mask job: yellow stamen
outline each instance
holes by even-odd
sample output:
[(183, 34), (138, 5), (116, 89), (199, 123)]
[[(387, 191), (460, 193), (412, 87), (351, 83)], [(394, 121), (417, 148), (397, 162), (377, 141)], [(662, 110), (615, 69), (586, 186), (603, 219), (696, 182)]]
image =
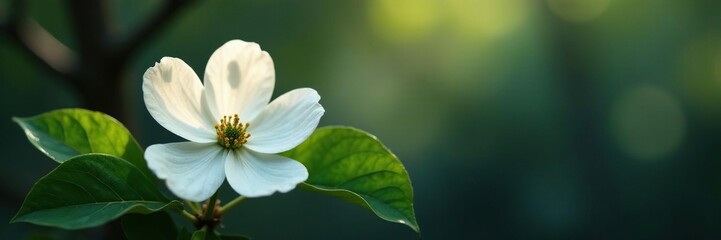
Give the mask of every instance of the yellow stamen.
[(215, 125), (218, 143), (225, 148), (236, 149), (240, 148), (243, 144), (247, 143), (250, 134), (246, 132), (249, 127), (249, 123), (242, 124), (237, 113), (233, 117), (229, 116), (224, 116), (220, 119), (220, 123)]

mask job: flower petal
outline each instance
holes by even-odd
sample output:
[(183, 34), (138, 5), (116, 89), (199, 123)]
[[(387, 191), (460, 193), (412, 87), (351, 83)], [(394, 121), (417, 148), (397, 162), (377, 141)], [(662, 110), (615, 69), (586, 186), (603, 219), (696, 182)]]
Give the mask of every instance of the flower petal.
[(321, 117), (324, 113), (324, 108), (319, 104), (320, 97), (315, 90), (308, 88), (296, 89), (282, 95), (266, 106), (256, 118), (252, 120), (248, 131), (251, 135), (248, 141), (245, 145), (248, 148), (261, 153), (277, 153), (289, 150), (297, 146), (310, 136), (317, 126)]
[(213, 118), (208, 109), (203, 96), (203, 87), (198, 77), (186, 63), (177, 58), (163, 57), (160, 62), (146, 71), (143, 77), (143, 93), (145, 105), (153, 118), (163, 127), (177, 135), (193, 142), (212, 142), (216, 141)]
[(258, 44), (236, 40), (231, 40), (216, 50), (211, 56), (206, 66), (204, 84), (209, 103), (214, 113), (216, 120), (225, 115), (239, 114), (242, 122), (247, 121), (257, 115), (270, 100), (275, 82), (275, 75), (273, 61), (268, 53), (261, 50)]
[(161, 179), (165, 179), (168, 187), (175, 195), (181, 198), (193, 201), (199, 202), (207, 199), (216, 192), (223, 182), (225, 178), (224, 163), (229, 151), (226, 151), (221, 147), (215, 143), (205, 143), (181, 142), (180, 143), (158, 144), (152, 145), (146, 149), (145, 156), (148, 163), (148, 167)]
[(277, 155), (259, 153), (246, 149), (241, 149), (230, 154), (225, 164), (226, 175), (229, 183), (234, 190), (241, 195), (247, 197), (257, 197), (268, 196), (277, 191), (283, 193), (287, 192), (295, 188), (296, 185), (306, 180), (308, 176), (307, 169), (300, 163), (292, 159)]

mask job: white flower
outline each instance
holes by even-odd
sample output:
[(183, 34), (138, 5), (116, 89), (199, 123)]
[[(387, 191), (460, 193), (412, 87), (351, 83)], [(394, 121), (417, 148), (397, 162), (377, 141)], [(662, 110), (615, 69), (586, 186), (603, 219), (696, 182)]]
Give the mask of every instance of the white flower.
[(187, 200), (202, 201), (213, 195), (227, 177), (230, 186), (239, 194), (248, 197), (268, 196), (276, 192), (288, 192), (307, 179), (308, 173), (305, 167), (297, 161), (276, 154), (293, 148), (305, 140), (316, 128), (324, 110), (319, 103), (320, 97), (315, 90), (308, 88), (295, 89), (280, 96), (270, 103), (275, 81), (274, 65), (271, 57), (256, 44), (232, 39), (213, 53), (206, 67), (203, 85), (195, 73), (185, 62), (176, 58), (165, 57), (144, 73), (143, 89), (145, 105), (152, 116), (160, 125), (177, 135), (190, 141), (186, 142), (153, 145), (147, 148), (145, 155), (149, 167), (160, 179), (165, 179), (168, 187), (175, 195)]

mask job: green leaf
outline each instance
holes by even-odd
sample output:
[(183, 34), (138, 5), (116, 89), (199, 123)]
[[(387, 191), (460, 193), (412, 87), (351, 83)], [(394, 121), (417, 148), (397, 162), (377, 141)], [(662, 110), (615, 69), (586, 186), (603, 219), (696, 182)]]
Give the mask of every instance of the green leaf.
[(192, 234), (191, 239), (192, 240), (205, 240), (206, 238), (206, 230), (204, 229), (200, 229), (202, 230), (197, 230)]
[(304, 164), (309, 172), (309, 178), (300, 188), (334, 196), (369, 209), (382, 219), (392, 222), (405, 224), (420, 234), (420, 232), (415, 216), (413, 205), (413, 190), (408, 174), (399, 159), (374, 136), (357, 129), (346, 127), (325, 127), (318, 129), (302, 144), (290, 151), (283, 153), (283, 155), (297, 160)]
[(209, 231), (205, 228), (201, 228), (203, 229), (197, 230), (192, 234), (191, 239), (192, 240), (219, 240), (220, 238), (215, 231)]
[(103, 153), (119, 157), (130, 162), (140, 169), (143, 173), (151, 177), (155, 177), (149, 170), (143, 157), (143, 151), (130, 133), (122, 124), (112, 117), (102, 113), (81, 109), (61, 109), (27, 118), (12, 118), (24, 131), (29, 141), (42, 152), (52, 159), (60, 163), (78, 155), (88, 153)]
[(164, 240), (176, 240), (178, 231), (176, 228), (175, 224), (170, 216), (167, 212), (162, 211), (144, 215), (142, 214), (129, 214), (122, 217), (121, 222), (124, 234), (128, 240), (141, 240), (145, 239)]
[(178, 211), (182, 209), (182, 203), (168, 200), (156, 187), (153, 181), (141, 172), (138, 168), (126, 161), (113, 156), (101, 154), (86, 154), (69, 159), (38, 181), (32, 188), (19, 211), (11, 222), (24, 222), (67, 229), (77, 229), (97, 226), (117, 218), (123, 214), (134, 213), (146, 214), (163, 210), (174, 210)]

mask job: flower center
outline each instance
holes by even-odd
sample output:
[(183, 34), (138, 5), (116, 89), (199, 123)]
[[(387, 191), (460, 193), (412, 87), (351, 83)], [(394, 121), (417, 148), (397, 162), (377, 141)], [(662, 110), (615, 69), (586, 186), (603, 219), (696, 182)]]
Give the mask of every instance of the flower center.
[(249, 124), (247, 121), (244, 125), (241, 121), (240, 123), (238, 114), (235, 114), (233, 117), (229, 116), (224, 116), (220, 119), (220, 123), (215, 125), (218, 143), (222, 146), (226, 148), (233, 149), (237, 149), (247, 142), (248, 138), (250, 137), (250, 133), (247, 133), (247, 129), (249, 128)]

